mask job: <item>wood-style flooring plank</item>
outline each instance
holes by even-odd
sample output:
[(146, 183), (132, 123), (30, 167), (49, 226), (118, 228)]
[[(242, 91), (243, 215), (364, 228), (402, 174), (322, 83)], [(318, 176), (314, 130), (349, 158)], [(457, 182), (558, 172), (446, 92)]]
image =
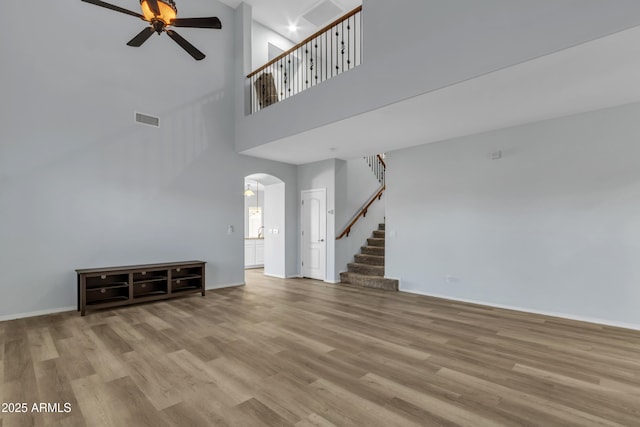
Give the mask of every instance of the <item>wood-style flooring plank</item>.
[(139, 389), (132, 378), (126, 377), (109, 382), (104, 382), (97, 376), (91, 376), (80, 379), (73, 380), (72, 385), (79, 404), (79, 408), (90, 426), (134, 426), (163, 427), (168, 425), (162, 416), (146, 398), (144, 393)]
[(70, 404), (71, 412), (0, 414), (0, 427), (17, 426), (208, 426), (459, 426), (640, 426), (640, 331), (630, 330), (428, 297), (323, 283), (306, 279), (276, 279), (263, 276), (260, 270), (249, 270), (246, 286), (207, 291), (206, 297), (195, 296), (91, 312), (83, 318), (75, 311), (0, 323), (0, 399), (4, 402)]

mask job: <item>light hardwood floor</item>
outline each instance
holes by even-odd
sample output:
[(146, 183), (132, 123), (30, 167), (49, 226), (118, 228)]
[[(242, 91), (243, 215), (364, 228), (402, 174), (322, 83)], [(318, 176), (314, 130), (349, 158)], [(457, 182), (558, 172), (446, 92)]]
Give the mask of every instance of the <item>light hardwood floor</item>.
[[(74, 312), (0, 323), (0, 401), (5, 405), (25, 402), (29, 407), (27, 413), (0, 413), (0, 427), (37, 425), (66, 426), (349, 426), (501, 426), (591, 426), (640, 426), (640, 332), (633, 331), (411, 295), (325, 284), (309, 280), (281, 280), (262, 277), (259, 271), (247, 271), (247, 286), (208, 292), (206, 297), (195, 296), (169, 301), (89, 313), (85, 318)], [(70, 403), (70, 413), (39, 413), (30, 411), (35, 403)]]

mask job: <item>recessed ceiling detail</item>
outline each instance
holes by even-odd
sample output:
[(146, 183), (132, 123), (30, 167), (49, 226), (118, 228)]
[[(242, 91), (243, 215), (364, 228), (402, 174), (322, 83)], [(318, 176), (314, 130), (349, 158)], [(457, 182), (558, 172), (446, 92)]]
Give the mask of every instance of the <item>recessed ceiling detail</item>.
[(320, 27), (341, 16), (345, 11), (330, 0), (325, 0), (317, 5), (307, 12), (302, 15), (303, 18), (317, 27)]

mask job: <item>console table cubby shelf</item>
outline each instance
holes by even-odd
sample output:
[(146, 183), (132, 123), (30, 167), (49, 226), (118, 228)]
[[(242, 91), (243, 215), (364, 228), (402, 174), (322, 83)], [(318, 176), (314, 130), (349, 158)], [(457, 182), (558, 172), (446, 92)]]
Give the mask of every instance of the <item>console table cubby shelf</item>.
[(83, 317), (88, 309), (97, 309), (108, 308), (181, 296), (191, 293), (198, 292), (205, 296), (205, 261), (187, 261), (182, 262), (84, 269), (76, 269), (78, 284), (78, 309)]

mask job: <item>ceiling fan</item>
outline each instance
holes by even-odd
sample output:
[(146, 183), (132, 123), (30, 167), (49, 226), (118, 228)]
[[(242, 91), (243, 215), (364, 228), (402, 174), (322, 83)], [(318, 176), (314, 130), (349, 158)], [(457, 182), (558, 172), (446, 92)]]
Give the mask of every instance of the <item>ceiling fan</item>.
[(163, 31), (196, 60), (202, 60), (206, 56), (175, 31), (166, 27), (180, 27), (201, 28), (222, 29), (221, 21), (216, 17), (182, 18), (177, 18), (177, 9), (174, 0), (140, 0), (142, 14), (108, 3), (98, 0), (82, 0), (82, 1), (136, 17), (141, 19), (150, 23), (151, 25), (143, 30), (126, 44), (133, 47), (140, 47), (155, 31), (160, 35)]

